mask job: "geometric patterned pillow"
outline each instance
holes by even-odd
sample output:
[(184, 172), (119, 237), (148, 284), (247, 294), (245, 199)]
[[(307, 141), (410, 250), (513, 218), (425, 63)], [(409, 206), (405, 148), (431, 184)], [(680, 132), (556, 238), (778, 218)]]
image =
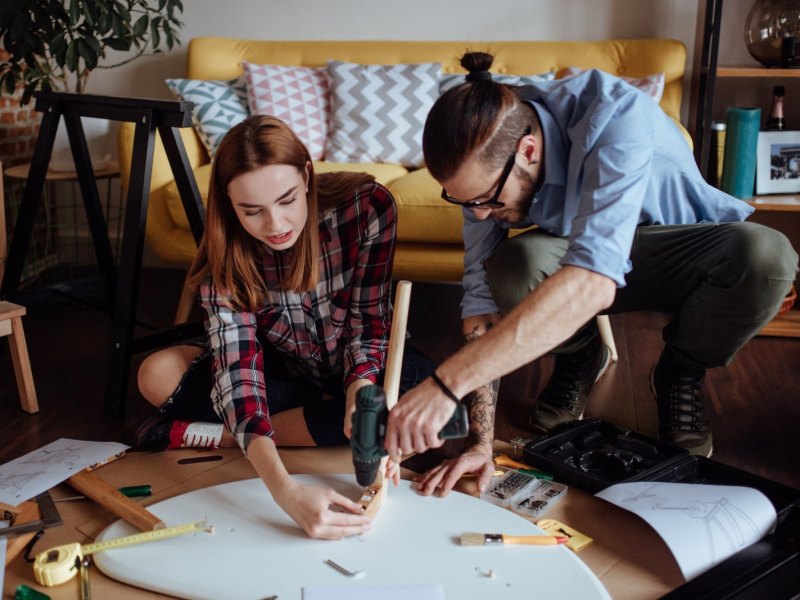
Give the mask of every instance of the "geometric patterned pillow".
[[(521, 75), (512, 75), (492, 74), (492, 81), (506, 85), (517, 86), (531, 85), (538, 82), (555, 80), (556, 71), (550, 71), (545, 73), (529, 75), (525, 76)], [(440, 95), (462, 83), (465, 81), (465, 74), (442, 74), (440, 81), (439, 90)]]
[(245, 78), (243, 74), (238, 78), (230, 81), (212, 80), (166, 79), (166, 85), (179, 100), (193, 102), (192, 119), (194, 128), (211, 157), (213, 157), (220, 142), (229, 129), (249, 116)]
[(244, 66), (247, 84), (247, 99), (251, 114), (271, 115), (285, 122), (306, 146), (313, 160), (323, 159), (327, 135), (330, 94), (325, 68), (300, 67), (276, 65), (258, 65), (244, 61)]
[[(661, 72), (639, 78), (633, 77), (619, 77), (643, 92), (657, 103), (659, 103), (663, 95), (665, 84), (665, 73)], [(586, 70), (576, 67), (568, 67), (562, 75), (562, 79), (578, 75)]]
[(413, 168), (420, 167), (424, 164), (421, 141), (422, 133), (427, 115), (438, 95), (439, 80), (441, 65), (436, 63), (385, 65), (365, 65), (329, 60), (327, 70), (331, 92), (331, 120), (326, 159), (332, 162), (351, 162), (394, 163)]

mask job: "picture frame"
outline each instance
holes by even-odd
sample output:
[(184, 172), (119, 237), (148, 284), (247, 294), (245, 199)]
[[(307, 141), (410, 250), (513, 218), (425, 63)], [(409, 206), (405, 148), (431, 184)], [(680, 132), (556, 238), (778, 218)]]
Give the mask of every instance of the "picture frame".
[(760, 131), (758, 137), (757, 148), (756, 195), (769, 194), (782, 194), (800, 193), (800, 131)]

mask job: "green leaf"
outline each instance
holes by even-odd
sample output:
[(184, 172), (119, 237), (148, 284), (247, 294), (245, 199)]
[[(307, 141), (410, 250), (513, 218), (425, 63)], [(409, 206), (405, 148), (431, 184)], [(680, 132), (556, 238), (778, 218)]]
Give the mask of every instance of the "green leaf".
[(24, 39), (31, 25), (30, 16), (25, 12), (24, 12), (17, 15), (9, 31), (11, 38), (16, 41)]
[(160, 37), (157, 25), (154, 18), (154, 20), (152, 20), (150, 25), (151, 33), (151, 46), (154, 50), (157, 49), (160, 44)]
[(102, 51), (101, 45), (97, 38), (96, 39), (93, 35), (89, 35), (84, 38), (86, 42), (95, 53), (99, 56)]
[(167, 3), (167, 0), (159, 0), (158, 3), (158, 12), (162, 12), (164, 9)]
[(76, 72), (78, 65), (78, 60), (79, 56), (78, 51), (78, 45), (77, 40), (72, 40), (67, 47), (65, 63), (66, 68), (71, 72)]
[(107, 37), (102, 40), (104, 44), (113, 49), (119, 51), (125, 52), (130, 50), (131, 44), (130, 38), (123, 38)]
[(0, 91), (4, 91), (9, 95), (13, 94), (15, 86), (13, 77), (10, 71), (9, 71), (0, 75)]
[(81, 15), (80, 4), (80, 0), (70, 0), (69, 10), (70, 20), (70, 24), (73, 26), (77, 25)]
[(116, 36), (121, 37), (126, 34), (124, 23), (120, 17), (116, 12), (111, 12), (112, 22), (112, 30)]
[(86, 23), (93, 29), (96, 27), (98, 16), (97, 9), (96, 5), (92, 2), (86, 2), (84, 5), (84, 18)]
[(35, 89), (37, 83), (33, 82), (26, 85), (23, 92), (20, 102), (22, 106), (26, 105), (30, 100)]
[(131, 22), (131, 15), (128, 9), (123, 2), (117, 1), (115, 4), (118, 13), (122, 19), (126, 22)]
[(53, 53), (53, 56), (55, 60), (57, 65), (61, 68), (65, 67), (66, 60), (67, 44), (64, 44), (62, 48), (61, 46), (58, 51)]
[(149, 19), (147, 15), (143, 15), (138, 18), (133, 27), (133, 35), (138, 38), (144, 35), (148, 27), (149, 23)]
[(53, 55), (58, 52), (63, 48), (66, 48), (65, 32), (61, 31), (53, 37), (50, 43), (49, 47), (51, 55)]
[(97, 67), (98, 55), (93, 50), (84, 38), (78, 38), (77, 43), (78, 51), (86, 66), (90, 71)]
[(96, 33), (100, 35), (104, 35), (109, 32), (112, 23), (111, 16), (109, 12), (101, 12), (98, 18)]

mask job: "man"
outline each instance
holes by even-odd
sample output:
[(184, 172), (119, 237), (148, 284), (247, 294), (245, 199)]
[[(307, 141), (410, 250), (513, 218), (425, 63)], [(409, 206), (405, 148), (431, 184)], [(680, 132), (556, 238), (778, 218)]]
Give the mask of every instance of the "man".
[[(422, 141), (427, 167), (443, 188), (442, 199), (463, 206), (465, 255), (463, 330), (468, 343), (415, 389), (405, 394), (390, 414), (385, 445), (391, 456), (441, 446), (437, 434), (460, 400), (469, 404), (471, 436), (469, 448), (460, 456), (426, 473), (420, 484), (421, 493), (447, 492), (464, 472), (477, 473), (482, 490), (490, 481), (495, 402), (499, 378), (548, 352), (556, 353), (555, 370), (538, 399), (529, 423), (532, 430), (545, 431), (582, 416), (592, 386), (607, 362), (607, 350), (600, 340), (595, 323), (596, 314), (652, 309), (676, 315), (664, 330), (665, 347), (650, 376), (658, 408), (660, 438), (704, 456), (712, 453), (712, 435), (703, 411), (702, 386), (706, 369), (729, 364), (737, 350), (774, 317), (797, 272), (797, 255), (783, 234), (759, 225), (743, 222), (753, 208), (704, 183), (680, 130), (652, 100), (620, 79), (592, 70), (573, 78), (514, 89), (491, 81), (491, 55), (470, 52), (461, 63), (470, 72), (465, 83), (440, 97), (428, 116)], [(508, 239), (508, 229), (535, 225), (539, 228)]]

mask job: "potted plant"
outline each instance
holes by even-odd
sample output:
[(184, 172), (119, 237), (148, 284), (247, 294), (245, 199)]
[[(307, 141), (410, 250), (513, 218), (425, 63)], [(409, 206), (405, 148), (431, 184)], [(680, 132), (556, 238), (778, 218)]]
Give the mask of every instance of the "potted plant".
[[(93, 70), (114, 68), (148, 54), (160, 54), (164, 45), (169, 49), (180, 42), (176, 32), (184, 25), (178, 18), (183, 11), (182, 0), (1, 0), (0, 5), (0, 35), (6, 55), (0, 62), (0, 94), (12, 95), (21, 86), (21, 105), (28, 103), (35, 89), (84, 93)], [(128, 53), (119, 62), (106, 63), (108, 50)]]

